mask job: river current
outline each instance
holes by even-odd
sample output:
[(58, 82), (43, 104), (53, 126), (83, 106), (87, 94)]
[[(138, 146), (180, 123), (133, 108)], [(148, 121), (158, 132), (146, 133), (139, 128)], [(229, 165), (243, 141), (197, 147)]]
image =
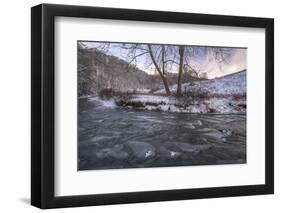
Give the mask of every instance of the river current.
[(104, 101), (97, 97), (79, 99), (78, 121), (79, 125), (78, 132), (78, 170), (107, 169), (155, 167), (180, 166), (203, 165), (234, 164), (239, 164), (246, 163), (246, 115), (232, 114), (196, 114), (127, 109), (118, 107), (111, 101)]

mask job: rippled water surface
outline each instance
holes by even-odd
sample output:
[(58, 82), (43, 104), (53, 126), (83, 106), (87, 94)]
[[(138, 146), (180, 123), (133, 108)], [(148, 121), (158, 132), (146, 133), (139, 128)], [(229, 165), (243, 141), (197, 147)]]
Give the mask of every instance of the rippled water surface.
[(127, 168), (152, 167), (175, 166), (202, 165), (229, 164), (246, 163), (246, 115), (223, 115), (197, 114), (179, 113), (125, 109), (116, 107), (113, 102), (107, 101), (103, 101), (98, 98), (79, 99), (78, 160), (78, 170), (104, 169)]

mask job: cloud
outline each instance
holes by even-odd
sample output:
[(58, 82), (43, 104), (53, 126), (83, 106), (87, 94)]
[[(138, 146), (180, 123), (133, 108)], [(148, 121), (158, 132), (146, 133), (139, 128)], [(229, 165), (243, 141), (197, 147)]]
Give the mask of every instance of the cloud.
[(238, 72), (242, 70), (247, 69), (247, 49), (234, 49), (228, 61), (224, 63), (218, 63), (211, 54), (208, 54), (208, 55), (205, 60), (201, 62), (198, 66), (201, 71), (200, 72), (201, 77), (205, 77), (210, 79), (222, 76), (233, 73)]

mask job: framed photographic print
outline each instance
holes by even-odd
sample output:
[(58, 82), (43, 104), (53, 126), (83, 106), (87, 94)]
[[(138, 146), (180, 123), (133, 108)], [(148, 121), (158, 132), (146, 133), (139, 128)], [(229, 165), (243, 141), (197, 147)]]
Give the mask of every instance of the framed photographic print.
[(190, 199), (248, 195), (271, 194), (274, 190), (274, 42), (274, 20), (269, 18), (246, 17), (108, 8), (43, 4), (31, 8), (31, 28), (32, 49), (31, 77), (32, 87), (31, 194), (31, 204), (41, 208), (52, 208)]

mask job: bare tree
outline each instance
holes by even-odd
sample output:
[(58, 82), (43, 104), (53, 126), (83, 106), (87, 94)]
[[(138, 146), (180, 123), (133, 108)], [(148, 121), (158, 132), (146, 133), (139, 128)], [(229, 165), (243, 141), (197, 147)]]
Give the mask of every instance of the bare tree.
[(152, 48), (150, 44), (146, 45), (148, 46), (149, 54), (154, 65), (163, 82), (165, 89), (167, 95), (170, 96), (171, 94), (167, 80), (165, 76), (165, 46), (163, 45), (161, 45), (161, 56), (162, 56), (161, 60), (162, 66), (162, 70), (160, 67), (153, 52)]
[(145, 55), (148, 60), (147, 59), (147, 63), (148, 67), (149, 67), (153, 66), (159, 75), (163, 83), (165, 89), (166, 95), (170, 96), (171, 94), (166, 76), (167, 72), (167, 66), (169, 62), (169, 60), (167, 56), (168, 49), (166, 45), (161, 45), (141, 44), (122, 44), (121, 47), (122, 48), (128, 51), (127, 56), (128, 56), (129, 64), (133, 64), (137, 65), (137, 59)]
[(176, 96), (182, 96), (182, 90), (183, 74), (187, 72), (191, 73), (199, 78), (201, 72), (200, 67), (195, 66), (190, 62), (194, 59), (202, 56), (207, 53), (213, 56), (214, 59), (218, 64), (227, 63), (231, 55), (231, 51), (229, 48), (205, 47), (188, 46), (180, 45), (151, 44), (137, 44), (129, 43), (125, 44), (109, 43), (100, 43), (96, 48), (107, 54), (111, 54), (112, 48), (120, 48), (120, 50), (125, 50), (123, 52), (128, 63), (128, 71), (131, 66), (137, 67), (139, 62), (144, 63), (144, 58), (146, 58), (146, 62), (145, 62), (148, 67), (154, 67), (157, 73), (161, 79), (163, 83), (166, 95), (170, 96), (171, 92), (169, 86), (168, 78), (168, 74), (177, 70), (178, 75)]
[(182, 88), (181, 90), (182, 84), (182, 76), (183, 72), (184, 64), (183, 65), (184, 57), (185, 48), (184, 46), (180, 46), (178, 47), (179, 57), (179, 68), (178, 75), (177, 90), (177, 96), (181, 96), (182, 94)]

